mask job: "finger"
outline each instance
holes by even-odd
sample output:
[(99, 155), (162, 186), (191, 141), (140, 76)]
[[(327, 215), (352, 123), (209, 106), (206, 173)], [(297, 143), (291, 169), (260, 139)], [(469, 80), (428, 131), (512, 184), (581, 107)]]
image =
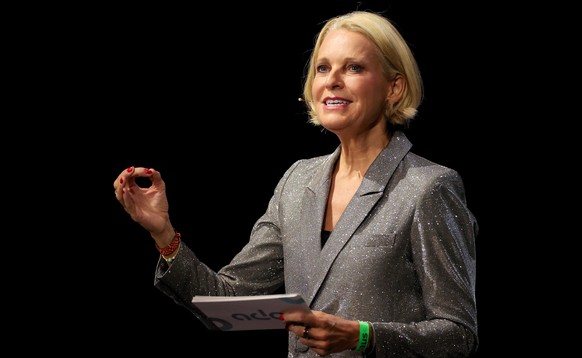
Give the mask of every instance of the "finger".
[(138, 177), (149, 178), (151, 182), (151, 185), (155, 187), (159, 187), (163, 185), (163, 180), (162, 180), (160, 172), (152, 168), (139, 167), (135, 167), (130, 175), (127, 176), (128, 184), (133, 185), (135, 184), (135, 181)]
[(311, 337), (309, 333), (310, 329), (310, 327), (306, 325), (306, 326), (303, 327), (302, 338), (307, 339), (311, 339)]
[[(286, 329), (294, 334), (298, 337), (300, 338), (304, 337), (306, 327), (301, 323), (297, 322), (287, 322), (286, 325)], [(309, 332), (306, 333), (309, 334)]]
[(152, 168), (138, 167), (130, 167), (123, 171), (120, 175), (120, 182), (122, 178), (123, 179), (121, 184), (126, 188), (130, 189), (136, 186), (140, 186), (136, 183), (137, 178), (149, 178), (153, 185), (159, 185), (162, 183), (161, 174)]
[(303, 325), (305, 324), (305, 322), (309, 323), (313, 326), (314, 319), (312, 313), (301, 310), (296, 310), (298, 311), (293, 311), (285, 312), (284, 317), (285, 321)]
[(122, 201), (123, 197), (123, 194), (127, 192), (129, 187), (130, 189), (135, 184), (135, 177), (140, 175), (135, 173), (139, 171), (143, 172), (142, 168), (137, 168), (132, 165), (121, 172), (116, 179), (113, 184), (114, 188), (114, 193), (117, 200)]
[(160, 172), (152, 168), (149, 168), (145, 170), (145, 175), (150, 177), (153, 186), (158, 187), (162, 187), (163, 185), (163, 181)]
[(128, 171), (133, 171), (133, 167), (129, 167), (121, 172), (113, 182), (114, 192), (115, 195), (117, 200), (120, 200), (122, 196), (123, 189), (127, 181), (125, 173)]

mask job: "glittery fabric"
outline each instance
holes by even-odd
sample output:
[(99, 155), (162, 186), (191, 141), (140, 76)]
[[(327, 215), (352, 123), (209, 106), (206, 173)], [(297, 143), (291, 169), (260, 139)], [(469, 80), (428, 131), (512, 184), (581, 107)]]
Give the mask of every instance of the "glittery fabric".
[[(467, 356), (478, 346), (475, 289), (476, 266), (475, 240), (478, 229), (476, 220), (467, 207), (462, 180), (456, 171), (429, 161), (410, 152), (412, 145), (403, 132), (396, 132), (388, 145), (369, 168), (361, 185), (322, 249), (321, 232), (333, 167), (339, 156), (339, 148), (331, 155), (298, 161), (289, 168), (279, 182), (264, 214), (254, 225), (249, 242), (232, 261), (218, 272), (214, 272), (204, 265), (187, 246), (183, 245), (170, 270), (161, 259), (156, 271), (155, 286), (197, 315), (189, 300), (194, 295), (248, 295), (271, 294), (284, 283), (286, 292), (300, 292), (314, 310), (319, 310), (348, 319), (372, 322), (376, 344), (375, 357), (422, 357)], [(289, 334), (289, 357), (318, 357), (315, 353), (298, 343), (296, 335)], [(361, 357), (361, 353), (345, 351), (330, 357)]]

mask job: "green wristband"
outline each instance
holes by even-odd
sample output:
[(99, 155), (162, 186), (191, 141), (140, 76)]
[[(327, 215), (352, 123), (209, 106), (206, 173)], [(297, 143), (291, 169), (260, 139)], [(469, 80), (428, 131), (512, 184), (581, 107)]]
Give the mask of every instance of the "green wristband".
[(368, 345), (369, 339), (369, 331), (370, 327), (368, 322), (360, 321), (359, 320), (360, 329), (358, 345), (357, 346), (354, 350), (358, 352), (362, 352), (365, 351)]

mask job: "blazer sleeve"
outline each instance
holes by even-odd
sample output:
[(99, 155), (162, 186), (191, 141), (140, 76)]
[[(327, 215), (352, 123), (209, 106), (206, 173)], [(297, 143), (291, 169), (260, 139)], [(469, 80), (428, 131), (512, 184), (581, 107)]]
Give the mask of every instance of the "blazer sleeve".
[(257, 220), (252, 228), (249, 241), (231, 261), (231, 262), (217, 271), (213, 270), (200, 260), (190, 248), (183, 243), (181, 248), (172, 265), (168, 267), (167, 263), (161, 258), (158, 263), (154, 280), (154, 286), (170, 297), (178, 304), (197, 314), (196, 308), (191, 304), (192, 297), (196, 295), (219, 296), (234, 296), (270, 294), (274, 292), (284, 284), (283, 259), (283, 246), (281, 240), (279, 224), (279, 203), (282, 190), (288, 177), (298, 163), (294, 163), (286, 172), (277, 185), (264, 214)]
[(410, 235), (410, 253), (420, 284), (425, 310), (426, 320), (419, 322), (374, 322), (378, 356), (392, 357), (411, 356), (437, 357), (446, 356), (470, 356), (478, 347), (477, 324), (477, 315), (475, 291), (476, 267), (476, 254), (475, 241), (478, 230), (477, 222), (467, 207), (463, 185), (460, 177), (457, 172), (450, 170), (435, 178), (420, 195), (417, 203)]

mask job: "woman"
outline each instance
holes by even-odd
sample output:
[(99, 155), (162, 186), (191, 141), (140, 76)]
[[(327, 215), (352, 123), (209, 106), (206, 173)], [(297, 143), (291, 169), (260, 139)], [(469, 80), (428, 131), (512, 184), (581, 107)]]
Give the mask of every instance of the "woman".
[[(411, 144), (403, 131), (414, 117), (422, 98), (422, 82), (416, 62), (408, 46), (395, 27), (383, 16), (370, 12), (356, 11), (328, 20), (320, 32), (310, 59), (304, 90), (304, 96), (311, 122), (335, 134), (341, 143), (332, 154), (295, 162), (280, 179), (264, 213), (254, 225), (248, 244), (224, 267), (216, 273), (199, 260), (181, 239), (170, 220), (165, 184), (159, 172), (152, 168), (128, 167), (114, 180), (115, 196), (133, 219), (149, 232), (161, 254), (155, 277), (155, 286), (193, 313), (198, 314), (191, 302), (193, 295), (222, 295), (231, 296), (272, 294), (284, 284), (285, 292), (301, 294), (310, 306), (311, 312), (289, 312), (283, 316), (289, 333), (289, 357), (332, 356), (350, 357), (363, 356), (470, 356), (478, 347), (475, 290), (475, 242), (477, 223), (466, 203), (463, 183), (457, 172), (411, 153)], [(135, 181), (140, 177), (151, 178), (151, 187), (141, 189)]]

